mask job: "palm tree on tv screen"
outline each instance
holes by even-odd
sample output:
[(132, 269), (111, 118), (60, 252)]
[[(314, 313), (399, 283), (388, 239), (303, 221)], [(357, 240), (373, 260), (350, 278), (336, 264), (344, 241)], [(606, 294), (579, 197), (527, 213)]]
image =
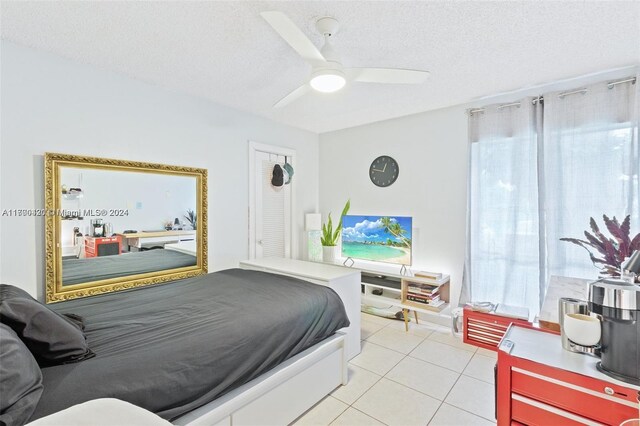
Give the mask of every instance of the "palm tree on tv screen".
[(401, 240), (403, 244), (407, 246), (407, 248), (411, 248), (411, 241), (404, 236), (408, 232), (396, 221), (392, 221), (390, 217), (382, 217), (381, 220), (382, 226), (383, 224), (384, 231), (389, 233)]

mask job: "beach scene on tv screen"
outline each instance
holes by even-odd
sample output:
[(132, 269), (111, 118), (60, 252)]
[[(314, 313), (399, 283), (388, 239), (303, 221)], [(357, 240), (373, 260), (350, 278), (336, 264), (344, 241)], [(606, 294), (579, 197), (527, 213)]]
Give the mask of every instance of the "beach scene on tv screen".
[(348, 215), (343, 217), (342, 240), (342, 256), (351, 258), (407, 265), (411, 265), (412, 229), (412, 218), (396, 216), (362, 216)]

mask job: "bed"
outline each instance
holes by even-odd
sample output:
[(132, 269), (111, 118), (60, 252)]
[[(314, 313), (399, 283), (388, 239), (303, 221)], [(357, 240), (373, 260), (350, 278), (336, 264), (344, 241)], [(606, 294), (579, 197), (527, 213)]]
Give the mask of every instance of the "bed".
[(70, 285), (151, 272), (192, 266), (196, 265), (196, 257), (191, 254), (174, 250), (157, 249), (138, 252), (130, 252), (117, 255), (78, 259), (63, 259), (62, 264), (62, 279), (63, 285)]
[[(343, 337), (336, 331), (350, 324), (339, 296), (331, 289), (293, 278), (256, 271), (231, 269), (161, 285), (60, 303), (50, 306), (58, 312), (70, 312), (84, 317), (88, 344), (96, 356), (81, 362), (42, 368), (44, 389), (31, 420), (62, 410), (73, 405), (98, 398), (117, 398), (153, 412), (170, 421), (178, 420), (180, 424), (224, 421), (228, 413), (239, 410), (248, 403), (269, 404), (269, 399), (257, 398), (267, 389), (276, 389), (304, 374), (311, 374), (318, 379), (318, 390), (325, 393), (345, 381), (346, 362)], [(339, 377), (326, 384), (324, 376)]]

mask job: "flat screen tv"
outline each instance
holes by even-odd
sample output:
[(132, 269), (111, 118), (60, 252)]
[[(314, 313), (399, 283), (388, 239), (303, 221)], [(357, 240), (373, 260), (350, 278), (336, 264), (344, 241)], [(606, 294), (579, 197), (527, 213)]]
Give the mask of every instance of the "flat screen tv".
[(412, 218), (399, 216), (365, 216), (347, 215), (343, 217), (342, 240), (342, 256), (357, 259), (405, 265), (411, 265), (412, 253)]

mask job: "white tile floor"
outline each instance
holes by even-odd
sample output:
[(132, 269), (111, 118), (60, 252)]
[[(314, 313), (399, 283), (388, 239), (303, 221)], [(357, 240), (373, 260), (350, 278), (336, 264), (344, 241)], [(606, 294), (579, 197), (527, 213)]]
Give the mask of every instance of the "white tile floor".
[(458, 426), (495, 424), (494, 405), (493, 367), (496, 361), (496, 353), (464, 344), (460, 339), (453, 336), (449, 329), (424, 322), (418, 325), (412, 322), (408, 333), (404, 331), (404, 322), (382, 318), (362, 313), (362, 353), (349, 362), (349, 384), (341, 386), (298, 419), (295, 425), (419, 425)]

